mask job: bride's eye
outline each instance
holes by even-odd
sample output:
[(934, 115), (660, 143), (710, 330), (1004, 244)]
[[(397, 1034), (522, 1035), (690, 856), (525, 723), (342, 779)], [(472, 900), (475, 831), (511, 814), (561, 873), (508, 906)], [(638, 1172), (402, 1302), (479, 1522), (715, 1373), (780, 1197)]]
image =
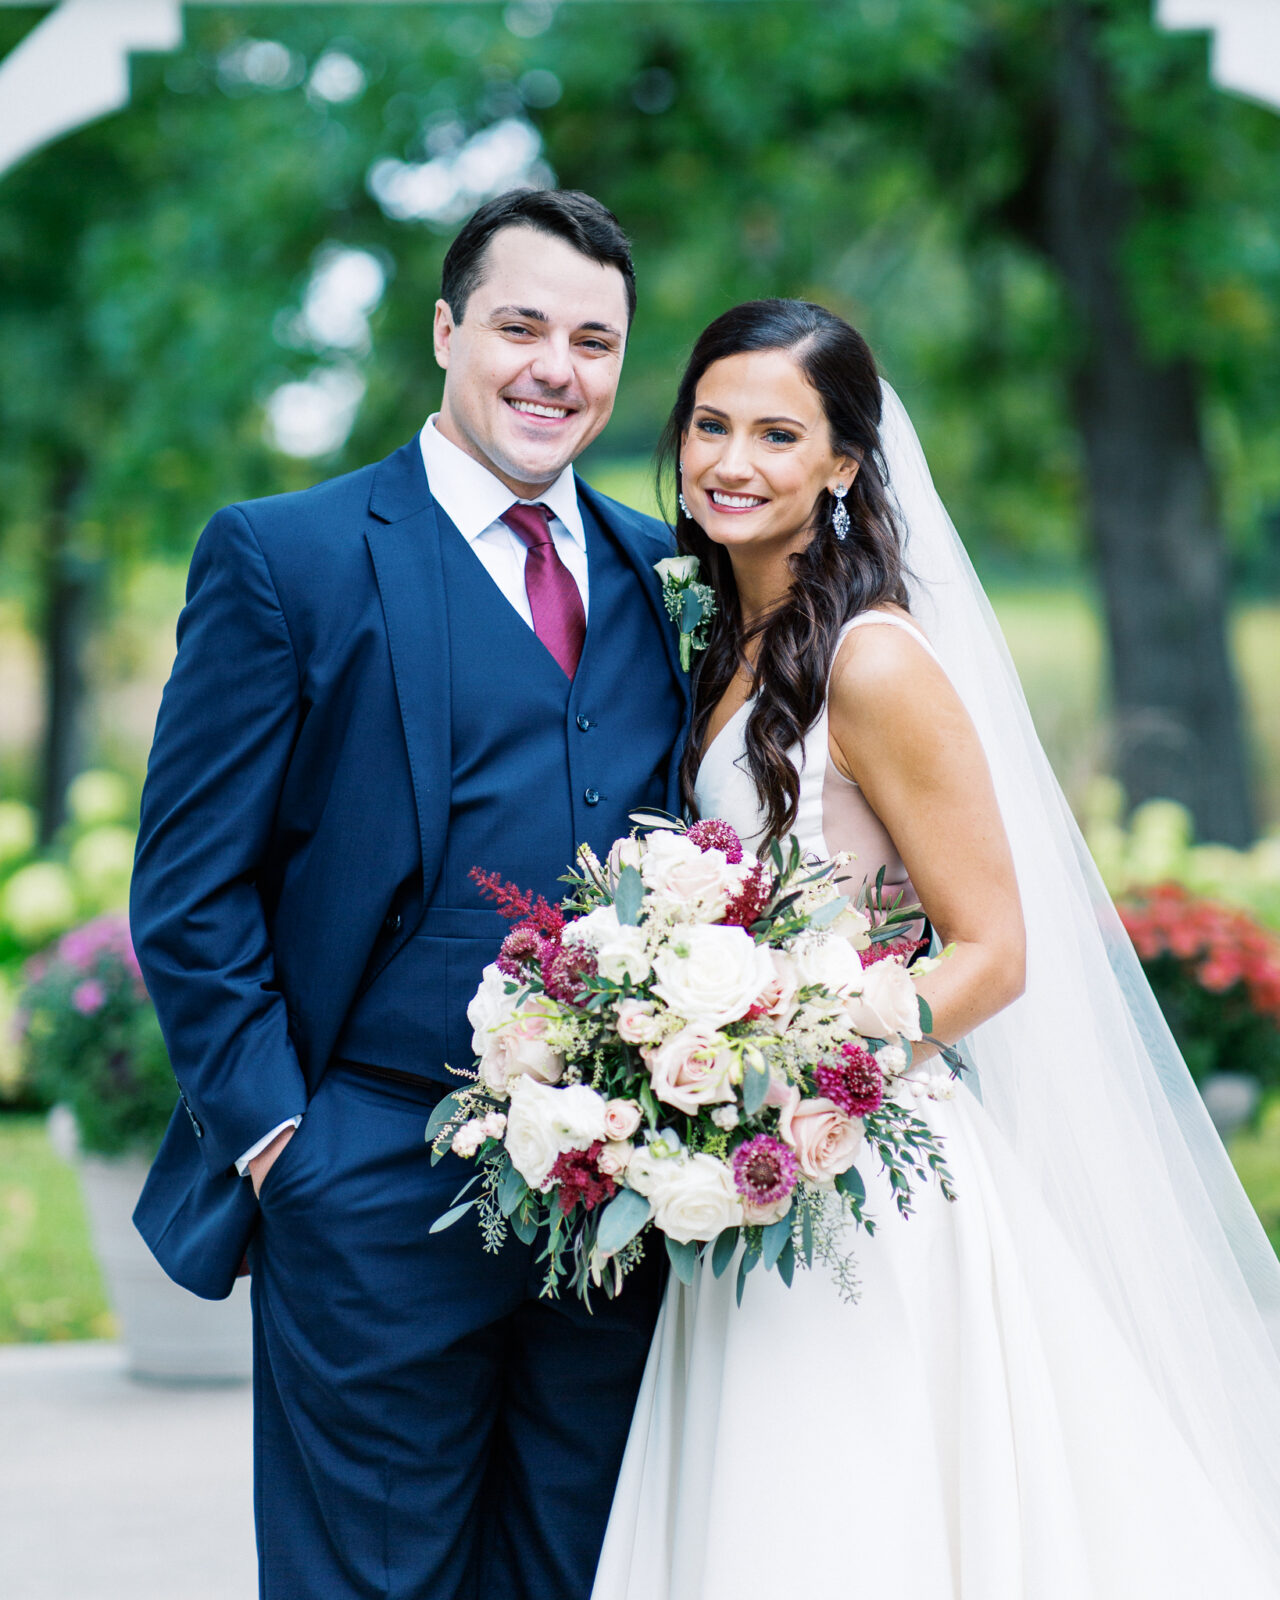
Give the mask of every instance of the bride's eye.
[(790, 444), (796, 442), (796, 436), (784, 429), (769, 429), (764, 436), (766, 441), (773, 444)]
[(698, 419), (696, 426), (700, 432), (713, 435), (723, 435), (726, 431), (723, 424), (708, 418)]

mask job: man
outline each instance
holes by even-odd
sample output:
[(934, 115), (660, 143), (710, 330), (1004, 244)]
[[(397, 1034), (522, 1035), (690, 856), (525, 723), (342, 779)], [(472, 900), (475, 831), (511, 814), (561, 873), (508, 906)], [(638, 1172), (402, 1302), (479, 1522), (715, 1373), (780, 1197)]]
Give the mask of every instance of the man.
[(676, 756), (689, 698), (652, 565), (670, 551), (665, 529), (575, 481), (570, 465), (609, 420), (635, 301), (628, 243), (611, 214), (585, 194), (509, 194), (480, 209), (448, 251), (434, 346), (446, 378), (440, 413), (386, 461), (313, 489), (219, 511), (197, 545), (145, 789), (131, 912), (136, 943), (183, 1095), (135, 1217), (169, 1274), (206, 1297), (226, 1295), (247, 1248), (254, 1283), (256, 1503), (262, 1594), (269, 1599), (586, 1600), (657, 1305), (657, 1266), (635, 1273), (621, 1298), (586, 1314), (574, 1298), (542, 1299), (538, 1249), (511, 1239), (493, 1255), (471, 1221), (429, 1234), (468, 1173), (452, 1155), (432, 1168), (423, 1135), (430, 1109), (473, 1057), (465, 1008), (506, 927), (468, 876), (477, 865), (551, 897), (578, 841), (603, 853), (636, 806), (676, 806)]

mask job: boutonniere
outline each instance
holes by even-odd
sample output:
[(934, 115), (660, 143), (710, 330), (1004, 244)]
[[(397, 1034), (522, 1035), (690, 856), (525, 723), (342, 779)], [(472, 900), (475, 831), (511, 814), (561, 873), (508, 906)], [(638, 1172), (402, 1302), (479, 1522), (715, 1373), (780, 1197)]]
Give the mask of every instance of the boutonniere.
[(691, 554), (666, 558), (655, 564), (655, 570), (660, 580), (664, 602), (669, 616), (679, 629), (679, 656), (683, 670), (690, 671), (693, 652), (705, 650), (709, 642), (709, 628), (716, 609), (714, 591), (699, 579), (699, 559)]

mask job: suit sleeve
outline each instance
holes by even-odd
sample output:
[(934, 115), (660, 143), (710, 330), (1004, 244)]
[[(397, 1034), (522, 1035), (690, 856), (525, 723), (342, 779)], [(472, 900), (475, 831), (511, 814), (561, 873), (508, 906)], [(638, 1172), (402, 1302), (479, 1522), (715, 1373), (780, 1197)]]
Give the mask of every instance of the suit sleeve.
[(134, 943), (206, 1165), (213, 1175), (227, 1171), (266, 1131), (306, 1110), (306, 1084), (289, 1035), (285, 1002), (276, 984), (272, 947), (257, 884), (301, 714), (299, 674), (289, 631), (265, 557), (244, 513), (233, 506), (218, 513), (203, 532), (192, 560), (174, 667), (163, 696), (144, 792), (130, 906)]

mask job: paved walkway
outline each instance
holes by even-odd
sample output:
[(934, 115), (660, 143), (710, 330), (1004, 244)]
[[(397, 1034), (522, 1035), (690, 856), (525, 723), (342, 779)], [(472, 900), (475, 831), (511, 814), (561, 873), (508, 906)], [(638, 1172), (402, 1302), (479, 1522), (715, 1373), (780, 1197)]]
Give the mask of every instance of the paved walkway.
[(113, 1343), (0, 1347), (0, 1596), (5, 1600), (253, 1600), (257, 1593), (251, 1498), (251, 1409), (249, 1385), (218, 1388), (166, 1387), (134, 1381), (125, 1375), (123, 1352)]

